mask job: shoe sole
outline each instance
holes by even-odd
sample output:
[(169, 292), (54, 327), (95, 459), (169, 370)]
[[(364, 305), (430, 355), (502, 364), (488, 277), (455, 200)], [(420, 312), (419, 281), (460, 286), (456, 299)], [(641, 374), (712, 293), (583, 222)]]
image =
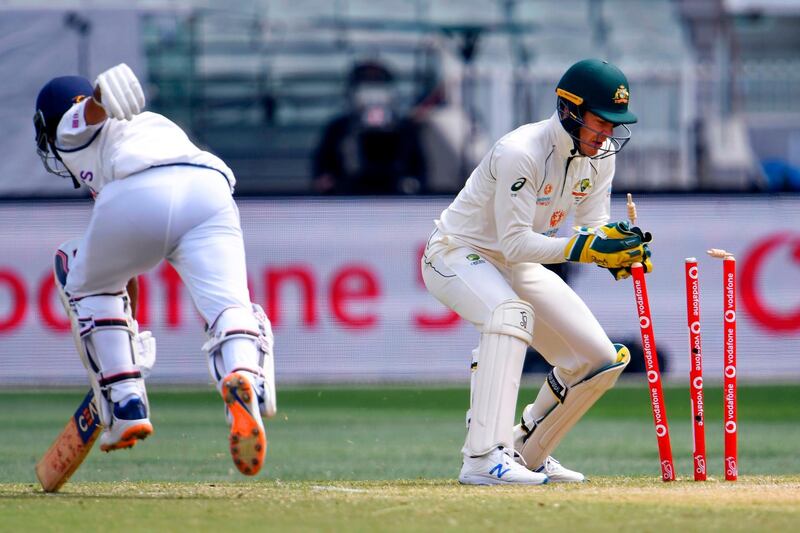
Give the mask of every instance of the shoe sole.
[[(582, 483), (587, 481), (587, 478), (581, 474), (576, 472), (575, 475), (553, 474), (546, 474), (542, 471), (544, 469), (538, 469), (536, 470), (532, 470), (532, 472), (545, 474), (551, 483)], [(575, 476), (581, 475), (580, 480)]]
[(238, 470), (245, 475), (254, 475), (258, 473), (264, 461), (267, 445), (267, 441), (265, 433), (257, 406), (255, 414), (251, 412), (250, 405), (254, 392), (249, 380), (245, 377), (237, 373), (232, 373), (223, 380), (222, 395), (231, 415), (232, 422), (229, 440), (232, 459)]
[(103, 452), (109, 452), (122, 449), (128, 449), (133, 447), (138, 440), (144, 440), (153, 433), (153, 428), (151, 424), (147, 423), (142, 423), (127, 428), (123, 433), (119, 441), (112, 444), (103, 444), (100, 447)]
[(500, 479), (488, 478), (481, 476), (474, 477), (472, 476), (463, 476), (458, 479), (459, 483), (463, 485), (476, 485), (483, 486), (506, 485), (521, 485), (538, 486), (547, 484), (549, 482), (549, 478), (544, 478), (544, 480), (538, 482), (510, 481), (504, 481)]

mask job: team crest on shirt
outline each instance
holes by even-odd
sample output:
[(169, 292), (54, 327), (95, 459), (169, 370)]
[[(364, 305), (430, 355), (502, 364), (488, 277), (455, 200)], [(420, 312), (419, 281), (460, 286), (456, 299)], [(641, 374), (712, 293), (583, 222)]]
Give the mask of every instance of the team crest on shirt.
[(576, 203), (583, 199), (589, 192), (592, 187), (591, 179), (587, 178), (583, 178), (577, 182), (573, 189), (571, 193)]
[(549, 224), (551, 228), (555, 228), (559, 226), (564, 219), (566, 215), (565, 211), (561, 210), (555, 210), (551, 216)]

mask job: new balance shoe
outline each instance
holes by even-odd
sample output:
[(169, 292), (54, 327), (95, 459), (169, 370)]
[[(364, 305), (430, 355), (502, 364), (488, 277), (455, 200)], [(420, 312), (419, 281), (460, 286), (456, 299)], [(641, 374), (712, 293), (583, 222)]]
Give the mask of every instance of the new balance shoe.
[(256, 475), (263, 464), (266, 452), (267, 442), (265, 431), (254, 386), (249, 376), (243, 372), (233, 372), (223, 379), (221, 393), (227, 408), (230, 425), (230, 451), (234, 463), (241, 473), (247, 475)]
[(562, 483), (565, 482), (582, 482), (586, 480), (585, 476), (582, 473), (568, 469), (561, 465), (560, 462), (555, 459), (551, 456), (548, 456), (542, 465), (534, 470), (534, 472), (543, 473), (549, 478), (550, 482)]
[(149, 420), (146, 404), (139, 396), (131, 395), (121, 401), (112, 403), (112, 420), (110, 426), (103, 431), (99, 437), (100, 447), (102, 451), (106, 452), (133, 447), (138, 440), (142, 440), (153, 434), (153, 427)]
[[(582, 482), (586, 480), (585, 476), (582, 473), (565, 468), (555, 459), (551, 456), (547, 456), (542, 465), (531, 469), (535, 472), (542, 473), (548, 476), (550, 482)], [(521, 449), (528, 435), (526, 429), (520, 424), (513, 427), (514, 443), (517, 450)], [(517, 461), (521, 464), (525, 463), (519, 455)]]
[(464, 457), (459, 479), (460, 484), (475, 485), (511, 485), (515, 484), (532, 485), (541, 485), (548, 482), (547, 474), (530, 471), (524, 466), (516, 462), (515, 458), (516, 452), (499, 446), (485, 455), (477, 457)]

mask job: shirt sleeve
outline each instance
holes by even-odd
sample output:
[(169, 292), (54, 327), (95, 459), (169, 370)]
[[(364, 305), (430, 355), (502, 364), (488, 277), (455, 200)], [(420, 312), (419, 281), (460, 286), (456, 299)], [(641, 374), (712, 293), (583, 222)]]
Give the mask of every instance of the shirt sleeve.
[(105, 121), (95, 125), (87, 125), (85, 118), (85, 107), (88, 99), (85, 99), (80, 102), (72, 106), (62, 117), (57, 128), (56, 139), (56, 148), (74, 151), (79, 150), (91, 143), (97, 133), (102, 127)]
[(596, 184), (591, 191), (581, 203), (576, 207), (575, 216), (575, 222), (577, 226), (597, 227), (602, 226), (608, 223), (610, 219), (610, 202), (612, 183), (615, 167), (615, 155), (599, 161), (598, 172)]
[(530, 155), (515, 147), (498, 146), (493, 157), (493, 175), (496, 180), (494, 201), (495, 221), (500, 248), (508, 261), (513, 263), (530, 262), (544, 264), (560, 263), (565, 261), (564, 252), (568, 239), (546, 236), (533, 231), (533, 221), (537, 207), (535, 184), (541, 180), (535, 163)]

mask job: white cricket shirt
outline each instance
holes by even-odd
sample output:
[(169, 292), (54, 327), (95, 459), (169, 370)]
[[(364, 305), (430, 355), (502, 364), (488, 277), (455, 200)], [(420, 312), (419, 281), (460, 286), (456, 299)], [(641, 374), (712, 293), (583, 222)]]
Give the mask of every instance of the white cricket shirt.
[(164, 116), (150, 112), (144, 112), (134, 116), (131, 121), (108, 119), (96, 125), (87, 125), (84, 116), (85, 99), (72, 107), (63, 116), (57, 128), (56, 145), (59, 155), (66, 166), (78, 180), (89, 188), (95, 196), (110, 182), (123, 179), (149, 168), (170, 165), (189, 165), (214, 169), (224, 175), (232, 191), (236, 181), (233, 172), (221, 159), (200, 149), (192, 143), (182, 129)]
[[(568, 238), (554, 237), (570, 213), (575, 210), (575, 225), (595, 227), (607, 224), (610, 216), (610, 194), (616, 156), (595, 160), (575, 152), (572, 137), (563, 129), (555, 113), (550, 119), (522, 126), (501, 138), (479, 164), (451, 205), (443, 211), (436, 224), (441, 232), (467, 245), (499, 255), (509, 264), (527, 262), (547, 264), (565, 262), (564, 251)], [(604, 149), (611, 144), (607, 139)]]

